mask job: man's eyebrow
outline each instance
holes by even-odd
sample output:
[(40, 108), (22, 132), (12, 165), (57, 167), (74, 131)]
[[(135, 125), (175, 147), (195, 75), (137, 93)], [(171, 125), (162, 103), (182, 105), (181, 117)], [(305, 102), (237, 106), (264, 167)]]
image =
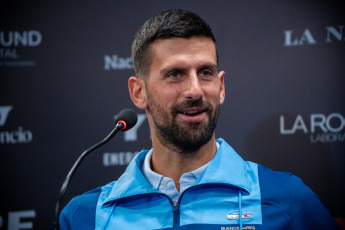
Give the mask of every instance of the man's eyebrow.
[(217, 69), (218, 68), (217, 64), (210, 63), (208, 64), (204, 64), (197, 68), (200, 69)]
[[(167, 67), (160, 70), (160, 73), (167, 73), (167, 72), (176, 70), (177, 71), (184, 71), (188, 70), (188, 67), (177, 65), (173, 65), (171, 66), (167, 66)], [(204, 63), (196, 68), (197, 70), (206, 69), (218, 69), (218, 65), (214, 63)]]

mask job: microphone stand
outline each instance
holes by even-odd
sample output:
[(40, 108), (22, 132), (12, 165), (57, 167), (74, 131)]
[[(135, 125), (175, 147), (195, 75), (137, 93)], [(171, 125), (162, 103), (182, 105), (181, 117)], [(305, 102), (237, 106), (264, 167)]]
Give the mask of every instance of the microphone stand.
[(92, 152), (106, 143), (119, 131), (125, 127), (125, 124), (122, 122), (118, 122), (115, 127), (106, 138), (99, 142), (83, 152), (79, 157), (70, 170), (65, 179), (61, 187), (59, 196), (58, 200), (56, 204), (55, 212), (55, 216), (53, 224), (53, 226), (55, 230), (59, 230), (60, 229), (59, 222), (59, 217), (61, 212), (61, 208), (64, 197), (69, 183), (75, 173), (83, 160)]

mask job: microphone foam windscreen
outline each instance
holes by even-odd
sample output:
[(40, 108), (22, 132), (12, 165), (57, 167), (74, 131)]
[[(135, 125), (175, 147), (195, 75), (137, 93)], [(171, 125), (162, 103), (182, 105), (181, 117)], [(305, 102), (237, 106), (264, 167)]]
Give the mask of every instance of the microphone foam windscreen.
[(117, 116), (116, 119), (116, 123), (121, 120), (123, 120), (126, 124), (126, 128), (121, 131), (124, 131), (128, 130), (133, 127), (134, 127), (137, 122), (138, 117), (136, 112), (134, 110), (130, 109), (125, 109), (121, 111), (120, 111)]

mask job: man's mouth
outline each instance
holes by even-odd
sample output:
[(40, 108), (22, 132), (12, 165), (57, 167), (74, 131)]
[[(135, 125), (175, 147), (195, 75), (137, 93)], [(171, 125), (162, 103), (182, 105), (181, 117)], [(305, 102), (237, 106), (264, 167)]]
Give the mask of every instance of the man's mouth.
[(205, 108), (189, 108), (181, 110), (178, 112), (182, 118), (188, 121), (193, 122), (197, 122), (201, 121), (204, 117), (206, 110)]
[(179, 113), (187, 116), (198, 116), (198, 115), (203, 113), (207, 110), (203, 108), (188, 108), (180, 111), (179, 112)]

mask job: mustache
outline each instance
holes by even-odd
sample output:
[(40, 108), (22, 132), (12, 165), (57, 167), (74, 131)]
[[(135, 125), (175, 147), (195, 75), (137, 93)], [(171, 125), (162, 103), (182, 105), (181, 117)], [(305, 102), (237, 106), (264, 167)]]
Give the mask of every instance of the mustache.
[(206, 102), (202, 99), (197, 99), (199, 100), (187, 100), (181, 103), (174, 106), (173, 111), (176, 115), (179, 111), (181, 111), (188, 108), (197, 107), (202, 109), (206, 111), (208, 111), (212, 110), (212, 107), (210, 103)]

